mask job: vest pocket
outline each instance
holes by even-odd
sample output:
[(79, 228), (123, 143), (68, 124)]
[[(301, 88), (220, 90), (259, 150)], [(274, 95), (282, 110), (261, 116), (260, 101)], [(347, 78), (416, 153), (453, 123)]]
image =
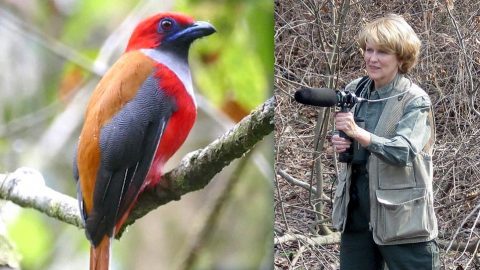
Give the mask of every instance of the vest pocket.
[(379, 160), (378, 165), (379, 188), (385, 190), (392, 189), (399, 189), (412, 188), (416, 187), (416, 182), (413, 167), (411, 163), (403, 167), (391, 165), (386, 163)]
[(400, 240), (423, 237), (428, 237), (433, 228), (433, 215), (429, 213), (428, 198), (426, 189), (422, 188), (411, 188), (413, 189), (393, 190), (376, 190), (376, 195), (378, 210), (377, 214), (376, 235), (382, 242), (386, 243), (391, 241)]
[(333, 203), (332, 216), (332, 224), (334, 228), (340, 231), (343, 231), (344, 224), (346, 217), (346, 196), (345, 192), (346, 188), (346, 181), (344, 180), (339, 180), (339, 181), (336, 188), (335, 195)]

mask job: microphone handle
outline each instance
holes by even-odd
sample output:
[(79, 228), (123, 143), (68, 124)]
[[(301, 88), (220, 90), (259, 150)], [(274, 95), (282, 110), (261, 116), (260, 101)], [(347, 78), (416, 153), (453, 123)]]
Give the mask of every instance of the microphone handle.
[(344, 138), (350, 140), (352, 139), (343, 131), (339, 131), (339, 136), (342, 138)]
[[(353, 155), (352, 148), (350, 148), (345, 151), (345, 152), (339, 154), (339, 162), (346, 163), (351, 162), (353, 157)], [(353, 140), (343, 131), (339, 131), (339, 137), (347, 139), (351, 141)], [(348, 112), (348, 108), (343, 106), (342, 106), (340, 111), (343, 112)]]

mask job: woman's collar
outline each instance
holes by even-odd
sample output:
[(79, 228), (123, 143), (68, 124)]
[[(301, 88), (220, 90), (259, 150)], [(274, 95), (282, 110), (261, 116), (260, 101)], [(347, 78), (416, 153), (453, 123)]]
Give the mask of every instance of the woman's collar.
[[(395, 77), (390, 82), (378, 89), (372, 89), (372, 91), (377, 91), (380, 97), (380, 98), (384, 98), (390, 96), (391, 92), (395, 87), (396, 89), (400, 82), (404, 77), (402, 74), (398, 73), (397, 73)], [(374, 87), (372, 83), (372, 88)]]

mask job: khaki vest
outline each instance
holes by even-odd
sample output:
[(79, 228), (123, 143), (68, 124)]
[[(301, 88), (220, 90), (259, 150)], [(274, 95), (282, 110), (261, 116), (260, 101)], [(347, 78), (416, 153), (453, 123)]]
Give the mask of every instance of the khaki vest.
[[(433, 176), (432, 153), (435, 136), (434, 121), (431, 109), (428, 119), (431, 130), (431, 137), (420, 153), (418, 153), (412, 162), (404, 167), (390, 165), (384, 162), (372, 153), (369, 158), (368, 165), (370, 192), (370, 225), (375, 242), (380, 245), (386, 245), (421, 242), (430, 240), (436, 237), (438, 233), (437, 223), (433, 207), (433, 191), (432, 182)], [(395, 135), (396, 125), (403, 115), (406, 105), (415, 98), (427, 95), (422, 89), (403, 77), (397, 88), (392, 90), (391, 96), (401, 93), (407, 89), (410, 90), (403, 95), (388, 100), (381, 115), (374, 133), (379, 136), (389, 138)], [(345, 228), (345, 223), (349, 198), (351, 167), (343, 165), (339, 175), (332, 216), (332, 222), (335, 228), (341, 231)], [(354, 90), (358, 79), (346, 88), (350, 91)]]

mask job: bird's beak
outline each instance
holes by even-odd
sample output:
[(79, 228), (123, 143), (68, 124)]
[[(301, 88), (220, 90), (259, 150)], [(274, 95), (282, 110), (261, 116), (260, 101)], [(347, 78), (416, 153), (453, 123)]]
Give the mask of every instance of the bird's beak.
[(180, 40), (193, 42), (196, 39), (206, 36), (210, 35), (216, 32), (216, 30), (213, 25), (207, 22), (202, 21), (198, 21), (194, 23), (181, 31), (180, 31), (174, 35), (167, 38), (167, 41)]
[(186, 29), (186, 34), (189, 35), (195, 39), (205, 36), (211, 35), (212, 34), (216, 32), (216, 30), (213, 25), (207, 22), (201, 21), (199, 21), (194, 24)]

